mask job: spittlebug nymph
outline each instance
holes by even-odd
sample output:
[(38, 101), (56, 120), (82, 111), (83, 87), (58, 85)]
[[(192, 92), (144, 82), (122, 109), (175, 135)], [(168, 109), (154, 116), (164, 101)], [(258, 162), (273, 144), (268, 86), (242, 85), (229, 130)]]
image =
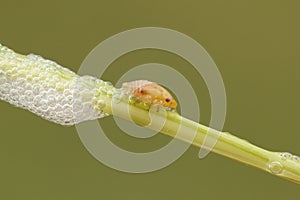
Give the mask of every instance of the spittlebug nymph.
[(161, 105), (167, 107), (171, 109), (176, 109), (177, 105), (177, 103), (168, 91), (161, 86), (156, 83), (145, 80), (136, 80), (129, 82), (123, 83), (122, 88), (126, 90), (129, 94), (135, 97), (138, 101), (146, 103), (150, 105), (150, 106), (156, 104)]

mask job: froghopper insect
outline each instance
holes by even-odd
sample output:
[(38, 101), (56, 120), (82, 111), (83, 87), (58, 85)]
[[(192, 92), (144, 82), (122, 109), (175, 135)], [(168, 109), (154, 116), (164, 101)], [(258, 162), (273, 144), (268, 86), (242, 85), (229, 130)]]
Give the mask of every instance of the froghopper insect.
[(150, 106), (156, 104), (161, 105), (167, 107), (171, 109), (176, 109), (177, 105), (176, 101), (172, 96), (166, 89), (154, 82), (149, 81), (145, 80), (134, 80), (136, 81), (127, 82), (123, 83), (122, 88), (126, 91), (132, 96), (136, 98), (139, 102), (143, 102), (149, 104)]

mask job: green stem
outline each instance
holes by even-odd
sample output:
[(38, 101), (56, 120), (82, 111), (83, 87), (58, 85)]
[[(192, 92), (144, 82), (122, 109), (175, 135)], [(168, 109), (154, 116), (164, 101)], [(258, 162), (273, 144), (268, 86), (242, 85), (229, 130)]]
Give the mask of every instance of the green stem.
[[(103, 81), (90, 77), (81, 77), (53, 62), (34, 56), (26, 56), (18, 54), (7, 48), (0, 45), (0, 99), (15, 105), (29, 110), (48, 120), (64, 125), (71, 125), (86, 120), (94, 119), (108, 114), (117, 116), (149, 128), (156, 129), (162, 124), (160, 132), (167, 135), (190, 143), (197, 147), (211, 149), (204, 142), (207, 137), (215, 140), (216, 142), (211, 151), (249, 165), (259, 168), (272, 174), (300, 184), (300, 158), (289, 153), (272, 152), (261, 148), (225, 132), (220, 132), (182, 117), (178, 113), (161, 108), (150, 107), (141, 103), (132, 103), (126, 95), (116, 101), (114, 94), (120, 94), (121, 89), (117, 89)], [(83, 115), (90, 114), (77, 120), (74, 115), (76, 107), (76, 101), (83, 105), (82, 109), (80, 104), (78, 108)], [(58, 99), (54, 107), (49, 103), (54, 95)], [(35, 99), (30, 99), (28, 94), (35, 95)], [(69, 96), (72, 91), (77, 97)], [(78, 94), (74, 92), (79, 85)]]

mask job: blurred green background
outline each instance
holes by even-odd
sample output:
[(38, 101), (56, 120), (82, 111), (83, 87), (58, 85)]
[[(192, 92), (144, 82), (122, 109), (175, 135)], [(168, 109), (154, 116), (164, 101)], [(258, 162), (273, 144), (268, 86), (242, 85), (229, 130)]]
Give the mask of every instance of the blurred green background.
[[(217, 64), (224, 80), (227, 94), (228, 110), (224, 129), (255, 144), (274, 151), (289, 151), (300, 155), (298, 130), (299, 126), (300, 100), (299, 88), (300, 80), (299, 40), (300, 30), (299, 24), (300, 14), (299, 9), (300, 3), (295, 1), (268, 0), (262, 1), (238, 0), (216, 1), (95, 1), (47, 1), (28, 0), (26, 1), (1, 1), (0, 22), (0, 43), (24, 54), (36, 53), (77, 71), (86, 55), (100, 42), (115, 34), (132, 28), (150, 26), (170, 28), (184, 33), (193, 38), (203, 45)], [(146, 174), (127, 174), (108, 168), (93, 158), (83, 146), (74, 127), (63, 127), (44, 120), (26, 111), (14, 107), (4, 102), (0, 102), (1, 137), (0, 144), (0, 199), (48, 200), (85, 199), (189, 199), (193, 198), (224, 199), (299, 199), (300, 191), (298, 185), (212, 153), (203, 160), (198, 159), (198, 149), (192, 146), (181, 158), (171, 165), (161, 170)], [(205, 84), (199, 76), (191, 77), (194, 71), (187, 62), (173, 54), (156, 50), (145, 50), (130, 53), (121, 57), (112, 64), (102, 78), (114, 82), (127, 70), (137, 65), (150, 62), (159, 62), (173, 67), (187, 76), (198, 93), (201, 109), (201, 123), (208, 124), (210, 116), (209, 97)], [(101, 121), (110, 131), (110, 138), (121, 147), (133, 150), (155, 149), (169, 141), (168, 137), (161, 135), (145, 140), (134, 139), (124, 134), (115, 126), (112, 118), (108, 117)]]

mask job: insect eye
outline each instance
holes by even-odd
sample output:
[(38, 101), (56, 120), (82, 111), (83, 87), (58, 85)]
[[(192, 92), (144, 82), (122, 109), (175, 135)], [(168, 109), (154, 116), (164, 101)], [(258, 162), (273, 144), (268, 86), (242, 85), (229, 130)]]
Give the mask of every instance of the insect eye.
[(170, 102), (172, 100), (170, 98), (166, 98), (165, 100), (166, 102)]

